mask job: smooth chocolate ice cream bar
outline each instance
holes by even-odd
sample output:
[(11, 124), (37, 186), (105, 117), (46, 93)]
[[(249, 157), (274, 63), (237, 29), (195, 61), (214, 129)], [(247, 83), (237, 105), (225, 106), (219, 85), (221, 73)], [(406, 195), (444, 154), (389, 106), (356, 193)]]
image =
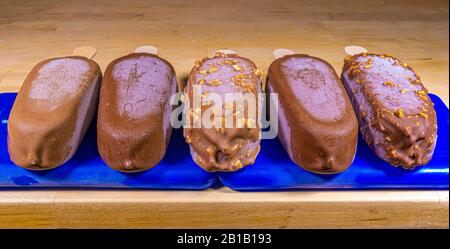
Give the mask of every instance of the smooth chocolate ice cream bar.
[(437, 135), (437, 128), (436, 115), (433, 104), (428, 96), (427, 91), (419, 77), (410, 66), (391, 56), (368, 53), (364, 53), (346, 57), (342, 73), (342, 80), (350, 97), (357, 115), (362, 135), (369, 146), (377, 156), (395, 166), (400, 166), (406, 169), (411, 169), (416, 166), (426, 164), (431, 158), (435, 147)]
[[(185, 113), (192, 125), (184, 128), (184, 134), (186, 141), (189, 145), (192, 158), (199, 166), (208, 171), (234, 171), (248, 165), (253, 164), (260, 150), (260, 129), (257, 115), (253, 115), (258, 108), (258, 95), (261, 91), (261, 72), (251, 60), (232, 54), (216, 53), (214, 57), (196, 61), (188, 79), (188, 83), (185, 89)], [(213, 117), (218, 112), (217, 116), (222, 118), (215, 124), (208, 127), (202, 123), (196, 127), (194, 123), (196, 118), (204, 117), (210, 108), (214, 108)], [(238, 100), (240, 95), (253, 98), (254, 102)], [(194, 107), (194, 99), (204, 102), (200, 107)], [(216, 101), (206, 100), (214, 95), (218, 97)], [(234, 97), (231, 101), (226, 98), (227, 93)], [(194, 92), (195, 86), (199, 88), (196, 96)], [(230, 125), (224, 124), (228, 121)]]
[(97, 110), (98, 92), (101, 80), (101, 71), (97, 63), (84, 57), (76, 56), (48, 59), (36, 65), (27, 76), (18, 94), (11, 111), (8, 122), (8, 148), (11, 160), (17, 165), (28, 169), (39, 170), (54, 168), (66, 162), (73, 156), (82, 140)]
[(318, 58), (300, 54), (293, 54), (284, 56), (275, 60), (269, 67), (268, 76), (268, 92), (273, 93), (278, 93), (279, 104), (278, 113), (278, 122), (279, 128), (278, 137), (291, 159), (298, 165), (311, 172), (325, 174), (342, 172), (351, 165), (355, 155), (357, 144), (358, 124), (350, 100), (337, 74), (331, 65), (323, 60)]
[(125, 172), (135, 172), (147, 170), (159, 163), (165, 154), (171, 135), (170, 117), (172, 110), (170, 103), (171, 95), (177, 92), (177, 80), (175, 72), (171, 64), (165, 60), (155, 55), (147, 53), (132, 53), (111, 62), (106, 69), (100, 92), (100, 98), (97, 125), (97, 132), (98, 147), (101, 157), (105, 163), (113, 169)]

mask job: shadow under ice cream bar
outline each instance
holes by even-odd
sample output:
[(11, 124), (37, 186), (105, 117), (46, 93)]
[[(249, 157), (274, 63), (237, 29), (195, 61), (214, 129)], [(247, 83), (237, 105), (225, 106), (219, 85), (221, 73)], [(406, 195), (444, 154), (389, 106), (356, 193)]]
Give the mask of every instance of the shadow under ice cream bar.
[(147, 170), (159, 163), (165, 154), (171, 135), (170, 117), (172, 110), (169, 99), (177, 90), (177, 81), (174, 69), (170, 63), (156, 55), (154, 50), (146, 50), (147, 46), (139, 48), (133, 53), (117, 59), (110, 63), (106, 69), (100, 92), (100, 99), (97, 126), (98, 146), (100, 154), (104, 162), (113, 169), (126, 172), (134, 172)]
[[(95, 54), (95, 49), (87, 47), (74, 50), (75, 55), (65, 57), (48, 59), (39, 63), (33, 68), (24, 81), (15, 101), (8, 120), (8, 149), (10, 158), (16, 165), (30, 169), (38, 170), (54, 168), (66, 162), (74, 155), (90, 124), (97, 109), (98, 91), (101, 80), (101, 71), (98, 65), (91, 59)], [(82, 56), (85, 51), (90, 58)]]
[(346, 57), (342, 73), (342, 80), (351, 99), (358, 118), (362, 136), (377, 156), (395, 166), (411, 169), (419, 165), (424, 165), (430, 161), (436, 144), (437, 128), (436, 114), (429, 96), (418, 75), (406, 64), (391, 56), (368, 53), (362, 53)]
[(353, 161), (356, 151), (358, 129), (357, 122), (352, 106), (343, 86), (332, 66), (323, 60), (318, 58), (300, 54), (295, 54), (286, 50), (278, 49), (274, 51), (274, 57), (279, 57), (270, 65), (268, 73), (268, 92), (273, 93), (278, 93), (279, 102), (278, 113), (279, 130), (278, 137), (291, 159), (298, 165), (309, 171), (317, 173), (336, 173), (344, 171)]
[[(205, 115), (206, 110), (214, 106), (220, 109), (220, 113), (229, 114), (234, 123), (233, 128), (225, 127), (225, 120), (221, 119), (219, 125), (208, 128), (203, 124), (199, 127), (192, 126), (184, 128), (184, 136), (189, 144), (192, 157), (197, 164), (208, 171), (235, 171), (249, 164), (253, 164), (260, 150), (260, 131), (256, 117), (249, 117), (250, 108), (258, 109), (258, 101), (255, 102), (256, 106), (248, 105), (238, 106), (237, 101), (219, 104), (209, 101), (196, 109), (193, 102), (200, 99), (208, 99), (210, 95), (215, 94), (222, 100), (226, 100), (225, 94), (231, 93), (240, 94), (249, 94), (258, 100), (258, 95), (261, 91), (261, 72), (251, 60), (239, 56), (234, 53), (226, 53), (218, 52), (211, 58), (204, 58), (200, 61), (196, 61), (188, 79), (188, 84), (185, 90), (186, 101), (185, 106), (185, 113), (189, 122), (193, 123), (195, 119)], [(200, 88), (199, 96), (194, 96), (196, 87)], [(242, 128), (237, 127), (237, 122), (243, 122)], [(245, 115), (239, 119), (239, 110)]]

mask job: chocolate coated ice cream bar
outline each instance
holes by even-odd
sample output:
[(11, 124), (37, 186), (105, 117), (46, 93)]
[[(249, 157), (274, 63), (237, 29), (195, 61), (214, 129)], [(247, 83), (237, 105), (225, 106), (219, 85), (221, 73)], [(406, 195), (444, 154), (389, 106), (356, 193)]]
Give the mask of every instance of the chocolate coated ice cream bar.
[(359, 123), (362, 136), (377, 156), (395, 166), (400, 166), (410, 170), (416, 166), (426, 164), (431, 158), (436, 144), (437, 132), (436, 114), (428, 94), (419, 77), (410, 66), (391, 56), (366, 53), (346, 57), (341, 77), (353, 104)]
[[(197, 164), (208, 171), (235, 171), (254, 162), (260, 150), (260, 132), (257, 114), (253, 115), (258, 108), (258, 95), (261, 91), (261, 72), (251, 60), (232, 54), (217, 53), (214, 57), (197, 61), (189, 76), (188, 84), (185, 90), (186, 106), (185, 113), (192, 125), (184, 129), (184, 137), (189, 144), (192, 157)], [(218, 120), (217, 125), (205, 126), (201, 122), (199, 127), (195, 127), (194, 120), (201, 118), (205, 121), (204, 115), (209, 112), (210, 108), (214, 108), (212, 116), (217, 114)], [(194, 100), (200, 101), (207, 102), (198, 107), (194, 107)], [(218, 100), (205, 100), (215, 95)], [(227, 101), (226, 94), (228, 94), (234, 98)], [(195, 94), (195, 86), (200, 90)], [(224, 122), (228, 122), (232, 126), (227, 126)]]
[(135, 172), (147, 170), (158, 164), (165, 154), (171, 135), (170, 117), (172, 110), (170, 99), (177, 89), (177, 81), (175, 71), (170, 63), (156, 55), (145, 53), (132, 53), (115, 60), (109, 64), (105, 72), (100, 92), (100, 98), (97, 125), (97, 136), (99, 152), (103, 161), (113, 169), (125, 172)]
[(354, 111), (344, 88), (332, 66), (323, 60), (318, 58), (300, 54), (294, 54), (284, 56), (275, 60), (269, 67), (268, 76), (268, 92), (273, 93), (278, 93), (279, 104), (278, 117), (279, 130), (278, 137), (292, 160), (298, 165), (311, 172), (325, 174), (342, 172), (351, 165), (356, 152), (358, 128)]
[(101, 79), (101, 71), (97, 63), (84, 57), (76, 56), (48, 59), (36, 65), (27, 76), (15, 100), (8, 122), (8, 148), (11, 160), (17, 165), (28, 169), (39, 170), (54, 168), (68, 161), (76, 151), (97, 110), (98, 96), (98, 91)]

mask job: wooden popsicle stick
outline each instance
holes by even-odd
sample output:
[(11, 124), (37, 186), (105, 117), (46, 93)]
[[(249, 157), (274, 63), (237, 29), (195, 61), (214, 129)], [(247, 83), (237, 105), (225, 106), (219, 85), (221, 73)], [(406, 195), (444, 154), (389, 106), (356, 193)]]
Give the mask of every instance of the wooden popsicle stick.
[(147, 53), (157, 55), (158, 51), (158, 48), (154, 46), (148, 45), (143, 45), (145, 46), (141, 46), (137, 48), (136, 48), (134, 52), (139, 53)]
[(85, 57), (89, 59), (93, 59), (95, 56), (97, 52), (96, 48), (91, 46), (78, 46), (80, 47), (76, 47), (73, 51), (73, 55), (81, 56)]
[(346, 46), (344, 49), (346, 54), (351, 56), (357, 54), (363, 53), (367, 53), (369, 51), (365, 48), (360, 46), (350, 45), (351, 46)]
[(277, 59), (287, 55), (295, 54), (295, 51), (289, 49), (283, 48), (278, 48), (273, 50), (273, 57)]

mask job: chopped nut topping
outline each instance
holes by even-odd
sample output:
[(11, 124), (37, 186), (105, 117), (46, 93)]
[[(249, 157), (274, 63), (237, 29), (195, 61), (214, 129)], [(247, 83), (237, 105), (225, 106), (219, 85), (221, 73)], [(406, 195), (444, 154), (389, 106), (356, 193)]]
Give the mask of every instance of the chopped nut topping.
[(411, 133), (412, 135), (412, 130), (410, 126), (405, 126), (405, 132), (410, 135)]
[(202, 74), (207, 74), (207, 71), (205, 70), (199, 70), (199, 73)]
[(206, 83), (209, 85), (214, 86), (218, 86), (222, 84), (223, 83), (219, 80), (215, 79), (211, 80), (210, 80)]
[(362, 111), (361, 112), (361, 116), (364, 120), (365, 119), (367, 115), (366, 112)]
[(223, 61), (225, 65), (232, 65), (238, 62), (237, 61), (237, 60), (226, 59)]
[(239, 86), (245, 84), (245, 81), (244, 80), (239, 78), (235, 76), (231, 79), (232, 81), (232, 82)]
[(244, 167), (243, 166), (240, 160), (237, 160), (233, 162), (233, 165), (240, 169), (240, 168)]
[(244, 91), (247, 92), (251, 92), (255, 90), (255, 85), (254, 85), (250, 83), (245, 83), (238, 86), (241, 86)]
[(428, 116), (427, 114), (423, 112), (419, 112), (419, 115), (423, 117), (427, 120)]
[(372, 65), (365, 65), (364, 68), (368, 69), (372, 67)]
[(386, 135), (385, 140), (391, 142), (392, 140), (388, 135), (387, 137)]
[(220, 52), (216, 52), (214, 56), (217, 57), (227, 57), (227, 54)]
[(207, 97), (207, 96), (209, 93), (210, 92), (206, 90), (205, 92), (204, 90), (203, 94), (202, 92), (200, 96), (203, 98)]
[(405, 89), (402, 89), (400, 92), (403, 94), (404, 94), (409, 90)]
[(206, 150), (208, 154), (212, 155), (214, 152), (213, 148), (210, 147), (209, 146)]
[(201, 66), (202, 62), (199, 60), (195, 60), (194, 63), (194, 67), (198, 67), (197, 68)]
[(404, 114), (402, 109), (398, 109), (396, 113), (396, 115), (400, 118), (404, 118)]
[(388, 86), (394, 87), (396, 85), (394, 83), (390, 81), (387, 81), (383, 83), (383, 85)]
[(426, 91), (422, 90), (416, 90), (415, 92), (418, 97), (423, 100), (426, 100), (427, 96), (427, 95)]
[(427, 93), (423, 90), (417, 90), (416, 93), (420, 95), (424, 95)]
[(205, 82), (205, 80), (204, 79), (200, 79), (197, 83), (198, 84), (204, 84)]
[(393, 158), (397, 158), (397, 153), (395, 151), (391, 151), (391, 154)]
[(217, 67), (213, 67), (209, 69), (208, 72), (209, 74), (210, 72), (210, 74), (218, 71), (218, 68)]
[(243, 66), (239, 65), (233, 65), (232, 67), (235, 71), (239, 71), (243, 69)]
[(238, 77), (240, 79), (250, 78), (250, 75), (246, 74), (239, 73), (236, 77)]
[(258, 77), (262, 77), (263, 72), (262, 71), (261, 69), (256, 69), (254, 72), (254, 74)]

